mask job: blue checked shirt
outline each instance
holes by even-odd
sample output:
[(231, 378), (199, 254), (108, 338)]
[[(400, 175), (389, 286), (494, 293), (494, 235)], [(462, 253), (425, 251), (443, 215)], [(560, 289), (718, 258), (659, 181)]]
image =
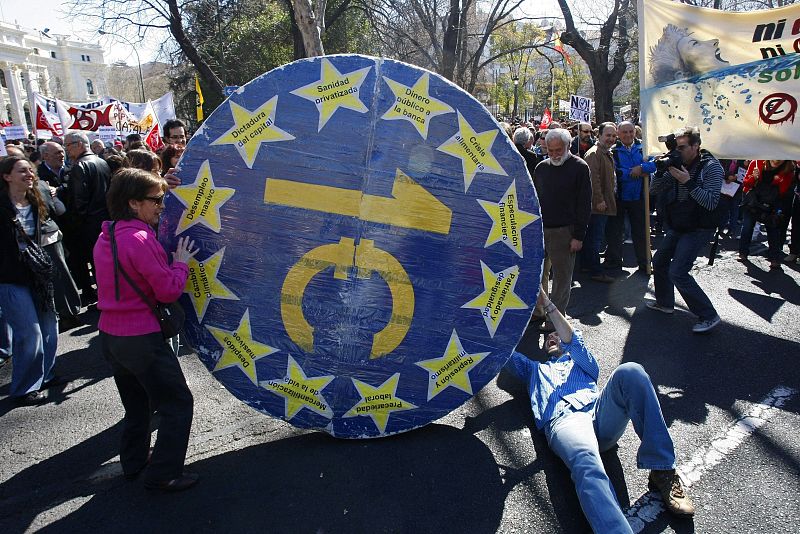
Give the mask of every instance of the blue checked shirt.
[(575, 331), (570, 343), (561, 343), (564, 353), (556, 359), (542, 363), (532, 360), (517, 352), (513, 353), (508, 365), (509, 370), (522, 380), (527, 382), (531, 405), (537, 428), (542, 429), (551, 421), (568, 411), (582, 411), (591, 407), (599, 396), (599, 389), (596, 382), (599, 376), (599, 366), (596, 360), (586, 347), (580, 332)]

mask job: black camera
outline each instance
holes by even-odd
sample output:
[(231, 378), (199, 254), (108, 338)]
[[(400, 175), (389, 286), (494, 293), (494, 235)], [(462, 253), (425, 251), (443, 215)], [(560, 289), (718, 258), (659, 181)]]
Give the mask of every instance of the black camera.
[(677, 152), (677, 143), (675, 134), (671, 134), (667, 135), (658, 136), (658, 141), (665, 143), (668, 152), (659, 156), (654, 159), (657, 171), (664, 172), (670, 167), (681, 168), (683, 164), (682, 156), (678, 150)]
[(662, 135), (657, 138), (659, 142), (665, 143), (666, 147), (668, 151), (674, 151), (677, 146), (677, 142), (675, 134), (670, 134), (668, 135)]
[(671, 150), (671, 151), (660, 156), (654, 159), (657, 171), (662, 172), (666, 171), (670, 166), (679, 169), (683, 166), (683, 161), (681, 153), (676, 150)]

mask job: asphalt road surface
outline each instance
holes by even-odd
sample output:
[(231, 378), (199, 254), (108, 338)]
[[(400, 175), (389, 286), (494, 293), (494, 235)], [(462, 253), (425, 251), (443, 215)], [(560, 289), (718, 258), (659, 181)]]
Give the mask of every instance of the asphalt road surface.
[[(503, 372), (465, 405), (427, 427), (388, 438), (360, 441), (338, 440), (320, 432), (302, 431), (252, 410), (224, 390), (192, 353), (179, 358), (196, 401), (187, 465), (203, 477), (198, 487), (177, 495), (153, 495), (123, 478), (116, 454), (122, 410), (109, 368), (100, 356), (95, 326), (82, 326), (60, 335), (57, 369), (69, 382), (49, 391), (46, 405), (16, 408), (7, 397), (11, 364), (0, 370), (0, 532), (277, 532), (298, 533), (465, 532), (588, 533), (567, 469), (548, 449), (543, 436), (535, 431), (524, 387)], [(682, 303), (671, 317), (644, 308), (644, 298), (652, 298), (652, 282), (626, 268), (612, 285), (599, 284), (578, 273), (568, 312), (601, 362), (601, 381), (622, 361), (643, 363), (655, 385), (675, 444), (679, 467), (688, 479), (698, 512), (693, 519), (674, 519), (664, 512), (659, 498), (646, 492), (647, 472), (636, 469), (636, 437), (629, 425), (617, 448), (603, 457), (635, 532), (800, 533), (800, 312), (799, 265), (785, 267), (782, 272), (768, 272), (766, 259), (754, 255), (750, 264), (736, 262), (732, 250), (722, 250), (713, 267), (700, 257), (694, 274), (716, 305), (724, 323), (707, 336), (690, 333), (694, 320)], [(531, 331), (520, 342), (520, 350), (538, 358), (542, 337)]]

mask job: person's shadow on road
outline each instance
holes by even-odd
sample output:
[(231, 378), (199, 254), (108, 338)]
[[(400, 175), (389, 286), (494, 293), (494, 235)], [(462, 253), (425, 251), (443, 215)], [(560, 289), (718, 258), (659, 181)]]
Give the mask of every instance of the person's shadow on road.
[(117, 429), (110, 429), (65, 452), (21, 472), (0, 487), (0, 494), (7, 497), (0, 507), (0, 516), (10, 531), (27, 530), (38, 515), (74, 498), (91, 497), (77, 510), (39, 530), (43, 532), (78, 532), (91, 528), (105, 532), (222, 532), (446, 532), (461, 531), (493, 533), (498, 529), (503, 513), (506, 492), (492, 453), (481, 440), (467, 432), (434, 423), (419, 431), (376, 440), (337, 440), (323, 433), (312, 432), (225, 453), (192, 463), (188, 468), (202, 475), (198, 486), (174, 496), (146, 492), (140, 481), (129, 482), (120, 476), (92, 481), (78, 476), (72, 484), (52, 484), (34, 496), (30, 488), (72, 464), (97, 466), (97, 450), (116, 450), (116, 444), (106, 442)]

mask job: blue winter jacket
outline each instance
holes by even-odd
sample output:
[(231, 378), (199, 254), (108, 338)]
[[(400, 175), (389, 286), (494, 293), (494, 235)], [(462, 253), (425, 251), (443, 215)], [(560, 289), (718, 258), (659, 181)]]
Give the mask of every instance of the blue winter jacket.
[(634, 178), (630, 176), (630, 169), (638, 165), (642, 165), (642, 173), (652, 174), (657, 170), (652, 158), (644, 162), (641, 142), (637, 139), (629, 149), (619, 140), (612, 150), (615, 162), (617, 181), (617, 193), (620, 200), (625, 201), (642, 200), (643, 181), (642, 177)]

